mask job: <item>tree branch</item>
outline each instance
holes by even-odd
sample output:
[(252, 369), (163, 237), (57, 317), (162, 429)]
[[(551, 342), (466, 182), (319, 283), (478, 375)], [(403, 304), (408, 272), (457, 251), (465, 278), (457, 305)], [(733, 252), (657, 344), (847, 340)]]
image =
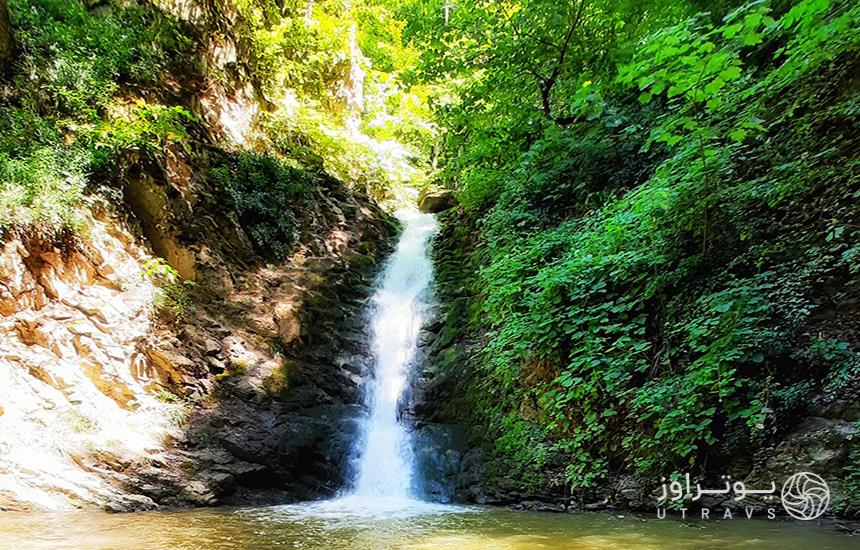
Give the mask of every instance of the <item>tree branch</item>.
[(0, 70), (4, 67), (9, 59), (12, 55), (15, 45), (13, 37), (13, 32), (10, 21), (9, 14), (5, 0), (0, 0)]
[(569, 124), (574, 121), (570, 117), (560, 118), (553, 117), (551, 105), (551, 92), (553, 87), (556, 83), (561, 72), (566, 55), (569, 49), (572, 38), (578, 26), (584, 11), (586, 0), (580, 0), (579, 6), (571, 20), (570, 25), (563, 42), (555, 65), (549, 77), (545, 79), (541, 85), (541, 99), (543, 112), (546, 117), (560, 124)]

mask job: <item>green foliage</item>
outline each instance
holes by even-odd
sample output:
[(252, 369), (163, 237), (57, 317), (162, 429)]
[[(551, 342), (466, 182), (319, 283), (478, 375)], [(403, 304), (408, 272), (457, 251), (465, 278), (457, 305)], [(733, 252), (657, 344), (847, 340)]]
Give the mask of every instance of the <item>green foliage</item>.
[(157, 314), (166, 321), (175, 323), (184, 322), (195, 308), (195, 304), (187, 292), (195, 286), (194, 281), (182, 280), (177, 270), (161, 258), (153, 258), (143, 264), (144, 276), (151, 280), (159, 288), (153, 298), (153, 305)]
[(185, 280), (180, 283), (173, 283), (165, 285), (159, 289), (153, 300), (153, 304), (158, 314), (163, 318), (171, 322), (177, 323), (185, 321), (190, 314), (195, 308), (195, 304), (188, 294), (188, 290), (194, 287), (194, 282)]
[(83, 199), (87, 167), (86, 159), (80, 151), (48, 147), (33, 149), (31, 154), (22, 158), (16, 158), (0, 152), (0, 232), (15, 226), (38, 226), (52, 235), (81, 228), (82, 220), (79, 209)]
[(109, 121), (105, 120), (96, 125), (91, 132), (84, 136), (94, 156), (93, 161), (94, 166), (107, 165), (123, 153), (130, 152), (154, 155), (162, 153), (166, 146), (174, 143), (182, 145), (188, 151), (190, 137), (187, 126), (198, 121), (195, 117), (182, 107), (167, 107), (159, 105), (151, 105), (138, 100), (125, 116), (119, 116)]
[(830, 394), (835, 395), (855, 382), (860, 376), (860, 354), (853, 350), (850, 343), (837, 340), (833, 338), (825, 339), (819, 338), (795, 352), (794, 356), (808, 365), (821, 369), (826, 373), (827, 384), (824, 389)]
[(414, 184), (417, 172), (409, 157), (411, 153), (398, 142), (380, 142), (366, 136), (358, 137), (354, 133), (330, 124), (326, 114), (313, 109), (302, 108), (292, 117), (281, 113), (265, 116), (261, 122), (273, 150), (294, 163), (314, 171), (324, 172), (379, 200), (390, 199), (404, 184)]
[(311, 170), (321, 170), (380, 201), (398, 197), (406, 186), (420, 186), (423, 173), (429, 170), (424, 161), (434, 136), (426, 103), (426, 88), (403, 83), (400, 74), (410, 69), (417, 60), (417, 53), (403, 42), (402, 31), (404, 25), (388, 2), (360, 1), (345, 4), (339, 0), (274, 2), (270, 0), (242, 0), (236, 3), (240, 17), (237, 30), (248, 53), (252, 76), (273, 108), (259, 117), (258, 150), (265, 149)]
[(502, 189), (493, 183), (505, 180), (513, 162), (543, 130), (555, 124), (568, 125), (583, 116), (587, 118), (600, 108), (600, 98), (589, 86), (587, 75), (611, 67), (616, 47), (638, 38), (652, 25), (690, 11), (686, 3), (627, 2), (623, 0), (556, 2), (545, 0), (529, 0), (522, 2), (459, 2), (450, 11), (447, 25), (438, 21), (445, 3), (440, 0), (433, 2), (406, 2), (400, 12), (420, 20), (410, 23), (403, 33), (420, 44), (422, 54), (419, 75), (425, 79), (440, 79), (450, 84), (431, 96), (443, 129), (445, 167), (440, 177), (449, 183), (459, 182), (462, 200), (467, 207), (479, 210), (488, 207)]
[(37, 227), (49, 236), (74, 232), (83, 228), (85, 193), (90, 173), (127, 148), (146, 149), (166, 140), (188, 138), (182, 126), (186, 114), (177, 108), (168, 109), (139, 103), (128, 119), (110, 123), (104, 122), (120, 94), (154, 85), (158, 72), (189, 49), (190, 41), (183, 35), (182, 25), (154, 11), (132, 3), (112, 4), (106, 14), (96, 15), (81, 3), (56, 0), (10, 0), (9, 5), (17, 46), (11, 79), (15, 92), (0, 99), (0, 229)]
[[(543, 110), (539, 87), (524, 74), (549, 75), (567, 15), (549, 18), (552, 7), (544, 3), (500, 4), (494, 19), (484, 3), (467, 3), (451, 27), (441, 35), (448, 41), (464, 28), (472, 32), (455, 53), (434, 52), (426, 67), (454, 79), (455, 99), (437, 106), (446, 128), (447, 176), (458, 184), (458, 197), (470, 214), (462, 222), (479, 235), (471, 281), (477, 313), (470, 321), (483, 347), (465, 374), (469, 416), (498, 460), (515, 458), (524, 486), (548, 486), (562, 470), (571, 489), (586, 489), (616, 471), (632, 471), (655, 477), (670, 471), (703, 468), (709, 457), (725, 458), (780, 431), (813, 393), (833, 399), (857, 386), (857, 356), (847, 341), (834, 337), (808, 342), (829, 285), (846, 289), (838, 299), (852, 297), (851, 277), (856, 273), (858, 133), (846, 128), (857, 120), (859, 99), (852, 75), (860, 62), (860, 41), (852, 30), (860, 23), (860, 8), (849, 3), (808, 0), (787, 5), (762, 2), (727, 6), (724, 12), (694, 15), (684, 3), (673, 3), (662, 18), (645, 18), (640, 26), (613, 35), (605, 53), (570, 51), (552, 91), (550, 111)], [(639, 14), (634, 7), (610, 3), (595, 8), (579, 41), (595, 37), (609, 20), (633, 22)]]
[(282, 259), (288, 255), (299, 237), (298, 213), (308, 206), (313, 197), (320, 176), (310, 171), (289, 166), (271, 156), (243, 153), (236, 155), (226, 156), (218, 162), (211, 172), (212, 178), (227, 192), (243, 226), (255, 245), (260, 251), (277, 259)]
[(284, 88), (290, 88), (313, 97), (322, 97), (329, 87), (339, 76), (338, 72), (347, 58), (344, 54), (349, 48), (349, 19), (343, 18), (342, 5), (337, 2), (328, 1), (314, 2), (311, 6), (311, 18), (307, 19), (308, 3), (300, 0), (288, 0), (282, 3), (271, 0), (241, 0), (236, 2), (240, 17), (239, 33), (249, 42), (251, 71), (267, 93), (277, 97)]
[(156, 394), (156, 398), (160, 401), (167, 403), (180, 403), (182, 399), (173, 393), (166, 390), (161, 390)]
[[(37, 223), (53, 234), (72, 231), (84, 206), (85, 193), (103, 191), (99, 183), (114, 182), (128, 163), (162, 164), (163, 157), (180, 153), (190, 156), (202, 122), (189, 112), (200, 89), (198, 82), (219, 80), (232, 90), (237, 80), (253, 86), (264, 109), (255, 120), (252, 150), (276, 157), (281, 165), (327, 173), (379, 199), (390, 199), (406, 185), (420, 185), (426, 166), (421, 159), (434, 135), (424, 98), (399, 80), (399, 72), (410, 69), (418, 55), (402, 41), (403, 24), (394, 14), (393, 7), (380, 2), (301, 1), (243, 0), (235, 2), (210, 2), (204, 10), (215, 26), (227, 12), (234, 23), (224, 37), (236, 45), (237, 62), (218, 68), (203, 56), (201, 28), (173, 17), (158, 3), (111, 0), (89, 8), (87, 2), (56, 0), (9, 0), (18, 49), (9, 72), (9, 91), (0, 100), (0, 155), (6, 172), (16, 171), (13, 180), (0, 182), (4, 207), (0, 229)], [(305, 204), (300, 172), (261, 166), (228, 176), (239, 181), (227, 189), (246, 220), (257, 211), (265, 218), (251, 229), (251, 237), (259, 248), (281, 258), (299, 235), (294, 213)], [(65, 181), (59, 181), (48, 157), (75, 157)], [(278, 184), (269, 198), (265, 186), (249, 174), (254, 171), (275, 172)], [(288, 209), (278, 209), (277, 199), (298, 200)], [(362, 97), (369, 108), (361, 112)], [(358, 48), (365, 47), (370, 60)]]
[[(9, 6), (17, 40), (20, 46), (18, 87), (33, 94), (23, 98), (23, 104), (32, 107), (39, 105), (56, 109), (81, 121), (94, 121), (109, 105), (123, 82), (145, 85), (153, 83), (159, 69), (165, 65), (175, 53), (189, 48), (189, 39), (182, 34), (178, 23), (133, 3), (111, 5), (108, 15), (96, 15), (85, 7), (84, 3), (61, 0), (9, 0)], [(37, 80), (43, 84), (38, 89), (25, 84), (23, 80)]]

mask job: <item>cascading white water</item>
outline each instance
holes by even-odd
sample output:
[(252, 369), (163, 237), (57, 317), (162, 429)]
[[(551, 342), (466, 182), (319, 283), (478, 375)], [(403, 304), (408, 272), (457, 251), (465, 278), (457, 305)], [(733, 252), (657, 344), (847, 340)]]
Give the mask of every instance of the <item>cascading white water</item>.
[(373, 297), (372, 317), (374, 369), (373, 377), (368, 383), (365, 399), (370, 414), (362, 420), (361, 435), (357, 449), (358, 461), (353, 488), (353, 496), (365, 498), (405, 499), (410, 496), (415, 460), (407, 429), (398, 419), (398, 405), (407, 384), (409, 368), (417, 348), (417, 339), (427, 304), (424, 298), (432, 276), (432, 265), (428, 252), (431, 238), (438, 228), (433, 215), (401, 210), (397, 215), (404, 225), (403, 233), (384, 271), (379, 285)]

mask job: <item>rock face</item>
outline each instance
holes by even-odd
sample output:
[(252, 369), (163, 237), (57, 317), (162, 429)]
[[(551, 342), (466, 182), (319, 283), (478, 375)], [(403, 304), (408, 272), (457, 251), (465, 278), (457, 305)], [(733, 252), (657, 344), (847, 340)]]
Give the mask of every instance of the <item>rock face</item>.
[[(186, 237), (184, 245), (198, 279), (193, 304), (182, 320), (166, 319), (153, 303), (160, 290), (146, 271), (152, 258), (143, 235), (134, 235), (115, 219), (93, 220), (87, 240), (66, 251), (35, 241), (7, 240), (0, 256), (0, 487), (0, 509), (64, 509), (93, 505), (112, 511), (150, 509), (159, 504), (213, 505), (226, 499), (237, 503), (255, 488), (277, 489), (271, 496), (283, 500), (329, 496), (343, 483), (355, 422), (362, 373), (366, 370), (364, 304), (376, 261), (382, 257), (395, 228), (386, 215), (362, 199), (344, 198), (341, 207), (357, 213), (299, 248), (296, 255), (280, 266), (249, 265), (229, 255), (229, 243), (210, 239), (204, 248)], [(341, 209), (335, 201), (320, 199), (324, 210)]]
[[(275, 263), (255, 250), (221, 188), (205, 177), (214, 150), (239, 149), (247, 140), (261, 105), (228, 32), (200, 33), (206, 37), (201, 61), (226, 69), (224, 82), (179, 81), (166, 83), (164, 93), (178, 97), (202, 119), (192, 155), (180, 147), (167, 146), (156, 163), (131, 155), (124, 160), (119, 191), (110, 205), (94, 201), (83, 236), (70, 243), (43, 242), (31, 235), (8, 233), (0, 243), (0, 510), (42, 509), (61, 510), (92, 506), (114, 511), (151, 509), (159, 505), (211, 505), (223, 502), (283, 501), (330, 495), (341, 485), (346, 471), (362, 375), (366, 368), (364, 308), (375, 267), (388, 251), (397, 224), (367, 196), (322, 173), (305, 210), (297, 215), (296, 243), (289, 256)], [(205, 27), (210, 16), (206, 2), (175, 0), (162, 6), (176, 16)], [(165, 261), (179, 274), (170, 287), (158, 278)]]
[(458, 204), (452, 190), (437, 190), (425, 189), (419, 194), (418, 205), (422, 212), (437, 213), (452, 208)]
[[(111, 482), (132, 458), (159, 451), (177, 428), (172, 421), (173, 406), (157, 400), (152, 390), (159, 384), (156, 370), (144, 357), (151, 325), (149, 313), (155, 287), (144, 276), (140, 261), (147, 256), (143, 248), (134, 245), (129, 234), (101, 222), (93, 221), (88, 247), (65, 253), (37, 241), (7, 240), (0, 255), (0, 399), (4, 411), (0, 418), (0, 509), (30, 507), (60, 509), (86, 502), (103, 505), (124, 499), (123, 491)], [(154, 507), (152, 500), (125, 500), (125, 508), (144, 509)]]
[[(355, 421), (361, 376), (366, 366), (363, 307), (375, 263), (381, 257), (395, 228), (384, 213), (357, 198), (341, 206), (357, 214), (305, 244), (283, 265), (266, 267), (235, 263), (227, 242), (207, 241), (205, 249), (186, 238), (185, 245), (199, 279), (193, 307), (181, 321), (166, 321), (153, 301), (160, 291), (145, 268), (153, 260), (144, 236), (127, 229), (115, 218), (93, 219), (87, 240), (66, 251), (36, 241), (6, 240), (0, 260), (0, 509), (66, 509), (92, 505), (112, 511), (151, 509), (160, 504), (212, 505), (226, 500), (239, 502), (257, 488), (277, 489), (268, 496), (282, 500), (319, 497), (333, 493), (343, 482)], [(331, 199), (320, 199), (324, 209), (340, 209)]]

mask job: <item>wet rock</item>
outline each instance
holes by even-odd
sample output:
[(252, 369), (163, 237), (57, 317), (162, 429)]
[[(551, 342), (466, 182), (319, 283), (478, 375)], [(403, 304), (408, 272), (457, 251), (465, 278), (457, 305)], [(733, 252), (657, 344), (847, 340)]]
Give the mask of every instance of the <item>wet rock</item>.
[(231, 474), (238, 483), (248, 486), (256, 487), (260, 486), (259, 480), (265, 480), (270, 478), (269, 474), (270, 470), (267, 466), (243, 461), (233, 461), (220, 466), (214, 469)]
[(556, 503), (546, 502), (534, 500), (528, 500), (512, 506), (512, 508), (520, 510), (526, 510), (540, 512), (545, 512), (562, 513), (566, 511), (566, 509), (563, 505)]
[[(640, 509), (648, 507), (652, 505), (654, 500), (637, 477), (629, 476), (621, 476), (614, 485), (615, 501), (625, 508), (636, 509)], [(609, 502), (599, 501), (597, 502), (604, 502), (604, 506)]]
[(843, 478), (845, 470), (849, 464), (849, 458), (852, 448), (859, 449), (860, 431), (855, 423), (839, 418), (809, 417), (800, 422), (778, 445), (769, 459), (754, 470), (750, 475), (750, 480), (761, 480), (762, 485), (772, 480), (780, 482), (799, 471), (809, 471), (821, 476), (830, 484), (831, 505), (835, 510), (847, 502), (842, 484), (837, 481)]
[(423, 212), (434, 213), (438, 213), (453, 207), (458, 204), (452, 190), (431, 190), (425, 189), (419, 195), (418, 203), (419, 209)]
[(431, 424), (422, 426), (413, 432), (413, 446), (416, 458), (416, 469), (422, 482), (420, 489), (424, 497), (434, 501), (449, 502), (454, 499), (459, 477), (462, 473), (463, 452), (465, 447), (464, 429), (458, 426), (450, 425)]
[(192, 503), (203, 506), (211, 506), (217, 504), (218, 500), (215, 494), (206, 483), (199, 481), (191, 481), (182, 487), (180, 494), (181, 498)]
[(108, 501), (104, 502), (102, 507), (105, 511), (116, 513), (126, 512), (149, 511), (158, 508), (157, 504), (148, 496), (136, 494), (116, 494), (110, 496)]
[(211, 484), (223, 488), (231, 485), (235, 481), (235, 477), (232, 474), (224, 472), (214, 472), (209, 475), (208, 479)]

